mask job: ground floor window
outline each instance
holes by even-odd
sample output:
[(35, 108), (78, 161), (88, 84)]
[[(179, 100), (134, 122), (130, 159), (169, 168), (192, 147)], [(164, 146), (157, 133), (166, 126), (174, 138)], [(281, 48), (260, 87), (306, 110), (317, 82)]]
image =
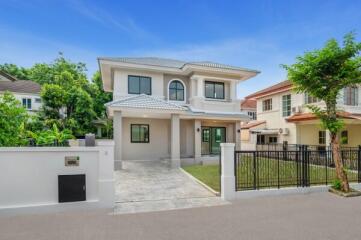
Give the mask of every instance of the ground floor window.
[(348, 132), (349, 131), (345, 130), (341, 132), (341, 144), (348, 144)]
[(131, 142), (134, 143), (149, 143), (149, 125), (147, 124), (131, 124)]
[(265, 135), (257, 135), (257, 144), (265, 144)]
[(326, 144), (326, 131), (319, 131), (319, 144)]
[(277, 137), (271, 136), (269, 138), (269, 143), (272, 144), (276, 144), (278, 141)]
[(23, 97), (22, 102), (23, 107), (29, 110), (33, 109), (32, 108), (32, 99), (30, 98), (24, 98)]

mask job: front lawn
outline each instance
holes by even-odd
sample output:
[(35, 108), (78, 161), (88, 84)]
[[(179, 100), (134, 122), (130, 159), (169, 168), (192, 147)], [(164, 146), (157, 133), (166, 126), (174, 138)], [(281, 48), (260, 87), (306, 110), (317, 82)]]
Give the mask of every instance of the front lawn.
[[(265, 159), (259, 158), (257, 161), (257, 177), (255, 182), (253, 171), (254, 169), (252, 160), (245, 159), (241, 165), (237, 170), (238, 180), (238, 188), (243, 190), (252, 189), (255, 185), (259, 188), (273, 188), (289, 186), (297, 186), (297, 170), (300, 177), (302, 173), (300, 169), (300, 165), (292, 161), (278, 161), (274, 159)], [(220, 184), (219, 165), (194, 165), (183, 167), (183, 169), (216, 191), (220, 192)], [(309, 179), (311, 185), (322, 185), (326, 184), (326, 178), (327, 180), (327, 184), (332, 184), (336, 176), (335, 169), (331, 167), (327, 167), (320, 165), (309, 165)], [(346, 170), (350, 182), (357, 181), (357, 171)]]

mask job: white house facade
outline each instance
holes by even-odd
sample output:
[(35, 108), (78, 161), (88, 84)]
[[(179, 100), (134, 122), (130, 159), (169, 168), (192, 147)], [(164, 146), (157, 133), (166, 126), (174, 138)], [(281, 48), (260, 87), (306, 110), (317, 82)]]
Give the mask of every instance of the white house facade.
[[(247, 124), (242, 126), (245, 132), (249, 131), (249, 136), (246, 140), (256, 144), (269, 144), (286, 142), (289, 144), (301, 144), (326, 146), (330, 143), (329, 134), (322, 128), (319, 120), (310, 110), (307, 105), (311, 104), (325, 107), (325, 103), (305, 93), (296, 93), (290, 81), (284, 81), (248, 96), (248, 98), (257, 98), (257, 121), (252, 124)], [(361, 131), (361, 93), (361, 86), (356, 86), (344, 89), (340, 92), (338, 101), (339, 117), (343, 118), (345, 124), (344, 129), (340, 132), (341, 143), (345, 146), (355, 147), (361, 144), (361, 139), (359, 135)]]
[(204, 161), (213, 155), (219, 155), (221, 142), (235, 142), (239, 150), (240, 146), (240, 121), (249, 121), (248, 115), (240, 111), (240, 101), (237, 97), (236, 90), (237, 84), (257, 75), (258, 71), (209, 62), (186, 62), (175, 60), (159, 58), (100, 58), (98, 59), (105, 91), (113, 92), (113, 101), (107, 104), (108, 117), (113, 118), (116, 168), (121, 168), (121, 160), (152, 160), (169, 159), (173, 166), (180, 166), (181, 159), (195, 161)]
[(0, 70), (0, 95), (7, 91), (12, 93), (17, 100), (19, 100), (23, 107), (30, 113), (35, 112), (39, 110), (41, 106), (41, 99), (40, 95), (41, 87), (39, 84), (29, 80), (19, 80), (12, 76)]

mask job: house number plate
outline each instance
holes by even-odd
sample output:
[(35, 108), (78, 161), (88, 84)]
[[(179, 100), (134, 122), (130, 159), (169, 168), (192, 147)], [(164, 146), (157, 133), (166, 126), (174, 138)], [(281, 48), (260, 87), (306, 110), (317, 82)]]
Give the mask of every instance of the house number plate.
[(65, 156), (65, 166), (79, 166), (79, 156)]

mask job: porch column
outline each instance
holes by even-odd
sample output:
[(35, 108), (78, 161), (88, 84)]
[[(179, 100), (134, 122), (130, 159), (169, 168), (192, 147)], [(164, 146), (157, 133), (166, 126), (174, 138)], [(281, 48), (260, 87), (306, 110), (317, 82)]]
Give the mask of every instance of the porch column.
[(241, 127), (241, 123), (240, 121), (236, 121), (234, 124), (234, 128), (233, 126), (234, 131), (234, 135), (235, 149), (237, 150), (241, 150), (241, 133), (240, 135)]
[(202, 135), (201, 128), (201, 120), (197, 120), (197, 118), (194, 122), (194, 156), (195, 162), (199, 162), (201, 158), (201, 139)]
[(116, 111), (114, 112), (113, 123), (113, 128), (114, 148), (114, 166), (115, 170), (119, 170), (122, 169), (122, 116), (120, 111)]
[(171, 117), (171, 163), (172, 167), (180, 167), (180, 119), (178, 114), (172, 114)]

